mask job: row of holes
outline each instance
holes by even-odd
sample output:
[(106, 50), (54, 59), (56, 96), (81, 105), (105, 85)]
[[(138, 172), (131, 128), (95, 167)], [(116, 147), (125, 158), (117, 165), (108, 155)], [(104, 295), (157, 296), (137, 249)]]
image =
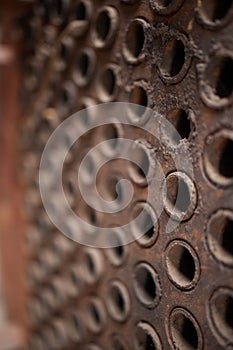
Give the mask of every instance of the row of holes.
[[(227, 22), (232, 12), (232, 0), (227, 0), (223, 2), (220, 0), (215, 1), (213, 0), (202, 0), (200, 4), (198, 18), (203, 25), (209, 28), (219, 26), (223, 23)], [(59, 0), (55, 7), (51, 2), (51, 8), (47, 8), (46, 4), (42, 2), (37, 8), (37, 11), (40, 16), (43, 15), (51, 18), (56, 24), (60, 24), (62, 19), (67, 18), (69, 7), (69, 2), (65, 0)], [(170, 15), (176, 12), (181, 6), (184, 0), (150, 0), (150, 5), (153, 11), (159, 14), (166, 15)], [(91, 1), (87, 0), (81, 0), (72, 9), (71, 20), (75, 20), (83, 22), (89, 22), (93, 13), (93, 7)], [(102, 12), (97, 17), (96, 22), (100, 21), (104, 22), (104, 27), (109, 26), (109, 20), (104, 17), (107, 15)], [(122, 0), (122, 2), (129, 4), (134, 4), (140, 0)]]
[[(202, 348), (202, 335), (198, 324), (194, 317), (187, 310), (180, 308), (174, 308), (169, 318), (169, 336), (174, 344), (181, 350), (197, 350)], [(232, 332), (233, 326), (232, 322), (233, 296), (233, 291), (226, 288), (219, 288), (212, 295), (209, 305), (209, 309), (211, 326), (215, 329), (215, 333), (225, 341), (232, 341)], [(44, 331), (44, 337), (34, 337), (31, 343), (31, 348), (34, 350), (44, 349), (46, 343), (50, 346), (55, 344), (64, 345), (70, 339), (78, 343), (82, 341), (84, 330), (81, 317), (78, 312), (73, 312), (70, 316), (69, 326), (66, 331), (65, 325), (61, 321), (57, 321), (51, 328)], [(151, 325), (146, 322), (142, 321), (136, 325), (135, 340), (135, 345), (136, 349), (162, 349), (161, 342), (158, 335)], [(98, 298), (90, 299), (88, 310), (87, 324), (90, 330), (97, 334), (104, 326), (105, 320), (102, 302)], [(125, 313), (125, 307), (126, 300), (122, 298), (122, 294), (119, 294), (119, 289), (113, 290), (117, 286), (122, 288), (121, 284), (114, 282), (111, 287), (112, 289), (112, 297), (114, 301), (114, 308), (111, 304), (110, 309), (116, 317), (115, 311)], [(112, 341), (113, 349), (119, 349), (115, 346), (121, 344), (124, 350), (123, 342), (115, 337)], [(219, 328), (219, 321), (221, 325)]]

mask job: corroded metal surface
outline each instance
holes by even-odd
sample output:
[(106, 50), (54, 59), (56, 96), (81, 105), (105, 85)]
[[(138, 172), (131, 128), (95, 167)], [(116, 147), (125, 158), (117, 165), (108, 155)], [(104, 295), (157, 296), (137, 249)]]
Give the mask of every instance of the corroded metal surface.
[[(195, 0), (89, 1), (39, 1), (21, 22), (25, 37), (25, 50), (22, 62), (25, 76), (23, 93), (25, 118), (22, 141), (23, 149), (22, 178), (25, 182), (25, 200), (29, 221), (25, 240), (28, 258), (28, 270), (25, 274), (29, 294), (28, 303), (29, 348), (33, 350), (42, 349), (179, 349), (216, 350), (233, 348), (233, 280), (232, 276), (233, 256), (233, 124), (232, 120), (233, 76), (232, 1)], [(131, 164), (120, 159), (103, 169), (97, 185), (105, 198), (115, 199), (115, 185), (118, 178), (128, 178), (133, 182), (135, 191), (133, 201), (125, 211), (115, 216), (95, 212), (82, 201), (75, 185), (74, 165), (78, 164), (88, 149), (101, 140), (123, 135), (139, 141), (141, 149), (137, 156), (148, 163), (149, 168), (155, 154), (164, 170), (168, 192), (164, 210), (156, 226), (139, 241), (113, 249), (96, 249), (80, 246), (61, 235), (50, 222), (45, 213), (39, 196), (37, 176), (41, 153), (49, 136), (58, 124), (73, 112), (98, 103), (111, 101), (126, 101), (150, 107), (168, 119), (181, 135), (181, 142), (189, 147), (193, 161), (194, 179), (176, 169), (168, 153), (136, 126), (144, 124), (143, 118), (135, 121), (136, 127), (117, 129), (114, 125), (94, 130), (81, 140), (73, 149), (65, 169), (64, 183), (70, 203), (76, 212), (90, 222), (109, 227), (119, 227), (144, 206), (147, 190), (143, 174)], [(178, 179), (183, 183), (186, 198), (185, 207), (174, 207)], [(165, 228), (170, 215), (179, 220), (182, 211), (186, 214), (177, 228), (170, 234), (166, 234)], [(170, 141), (173, 152), (179, 152), (179, 144), (174, 136)], [(147, 205), (148, 217), (156, 215), (152, 202)], [(88, 179), (93, 163), (84, 177), (88, 187)]]

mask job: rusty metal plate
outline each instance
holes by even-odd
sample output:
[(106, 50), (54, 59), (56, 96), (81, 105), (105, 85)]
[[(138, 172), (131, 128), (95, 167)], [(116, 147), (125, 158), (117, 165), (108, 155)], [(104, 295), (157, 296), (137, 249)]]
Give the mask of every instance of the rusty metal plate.
[[(25, 278), (28, 290), (28, 323), (29, 333), (28, 348), (34, 350), (56, 349), (121, 350), (131, 349), (150, 350), (158, 349), (205, 350), (233, 349), (233, 123), (232, 119), (233, 87), (233, 4), (231, 0), (137, 0), (75, 1), (60, 0), (56, 1), (37, 1), (21, 23), (24, 34), (24, 54), (22, 61), (24, 72), (24, 85), (22, 93), (25, 115), (22, 139), (22, 163), (21, 176), (25, 184), (25, 208), (28, 218), (28, 227), (24, 237), (28, 262)], [(106, 139), (127, 137), (137, 142), (136, 159), (145, 167), (152, 178), (156, 177), (155, 157), (163, 167), (167, 191), (163, 210), (157, 221), (143, 237), (129, 244), (109, 249), (96, 249), (80, 245), (63, 236), (50, 221), (43, 207), (38, 189), (38, 172), (41, 155), (48, 138), (58, 125), (74, 112), (97, 104), (116, 101), (133, 103), (148, 107), (168, 120), (179, 133), (181, 141), (173, 134), (169, 135), (169, 152), (139, 128), (149, 120), (156, 128), (156, 120), (144, 115), (132, 119), (135, 126), (117, 126), (113, 123), (95, 129), (84, 136), (74, 146), (64, 168), (64, 188), (71, 207), (85, 220), (95, 225), (112, 228), (119, 239), (120, 227), (145, 208), (148, 222), (154, 222), (156, 211), (157, 189), (151, 202), (146, 204), (148, 184), (143, 173), (131, 163), (121, 159), (110, 162), (102, 169), (97, 180), (99, 192), (109, 201), (124, 196), (124, 190), (115, 187), (120, 178), (130, 179), (134, 189), (133, 200), (125, 210), (115, 215), (97, 212), (82, 200), (75, 182), (75, 168), (90, 148)], [(194, 177), (190, 179), (189, 172), (175, 167), (172, 156), (179, 153), (183, 146), (191, 153)], [(91, 158), (85, 171), (84, 181), (88, 191), (97, 158)], [(180, 222), (171, 233), (166, 233), (166, 225), (171, 218)], [(176, 202), (178, 182), (183, 186), (183, 202)], [(140, 227), (132, 225), (132, 233), (140, 231)], [(85, 119), (88, 124), (88, 111)]]

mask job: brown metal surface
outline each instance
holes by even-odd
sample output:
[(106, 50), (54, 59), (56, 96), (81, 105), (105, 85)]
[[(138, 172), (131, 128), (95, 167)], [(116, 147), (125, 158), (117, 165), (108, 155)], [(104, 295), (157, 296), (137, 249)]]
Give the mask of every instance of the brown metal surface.
[[(207, 350), (233, 349), (233, 163), (233, 124), (232, 120), (233, 88), (233, 1), (207, 0), (160, 0), (122, 1), (118, 0), (72, 1), (37, 1), (27, 16), (19, 22), (24, 34), (24, 52), (22, 63), (25, 80), (22, 90), (25, 118), (21, 141), (22, 154), (21, 177), (25, 187), (25, 206), (29, 222), (24, 242), (27, 267), (25, 273), (28, 295), (27, 305), (29, 338), (27, 347), (32, 350), (58, 349), (119, 350), (125, 349), (148, 350), (160, 349)], [(125, 101), (148, 106), (165, 117), (174, 125), (191, 152), (194, 170), (194, 179), (176, 169), (169, 153), (138, 127), (142, 120), (133, 128), (128, 126), (118, 129), (113, 125), (98, 128), (86, 136), (73, 148), (65, 169), (64, 183), (72, 206), (78, 214), (93, 223), (108, 227), (120, 226), (146, 206), (149, 218), (155, 216), (156, 190), (151, 203), (146, 204), (147, 184), (142, 173), (130, 163), (121, 159), (108, 164), (98, 178), (99, 191), (107, 198), (116, 199), (115, 184), (118, 179), (127, 178), (134, 184), (134, 198), (125, 211), (113, 216), (95, 212), (80, 198), (80, 194), (74, 183), (75, 167), (90, 148), (101, 140), (122, 136), (140, 141), (137, 158), (147, 163), (152, 176), (156, 176), (156, 170), (149, 167), (156, 155), (165, 173), (168, 192), (163, 213), (159, 218), (157, 225), (140, 240), (114, 249), (92, 249), (72, 242), (59, 233), (49, 220), (42, 205), (38, 189), (38, 171), (40, 159), (46, 141), (56, 126), (73, 112), (95, 104), (110, 101)], [(185, 207), (174, 207), (179, 179), (183, 184), (186, 198)], [(184, 210), (185, 215), (178, 227), (169, 235), (164, 229), (170, 216), (179, 219)], [(180, 146), (176, 139), (170, 139), (172, 153), (179, 153)]]

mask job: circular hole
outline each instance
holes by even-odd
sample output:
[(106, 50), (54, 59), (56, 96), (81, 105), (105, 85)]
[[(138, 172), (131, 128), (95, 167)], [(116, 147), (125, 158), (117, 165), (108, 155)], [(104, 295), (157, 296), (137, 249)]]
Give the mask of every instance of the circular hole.
[(207, 228), (207, 239), (209, 248), (214, 257), (219, 261), (233, 268), (233, 212), (229, 210), (220, 210), (212, 215), (208, 223)]
[(91, 126), (94, 121), (96, 116), (95, 114), (95, 110), (94, 108), (90, 108), (97, 104), (97, 102), (93, 99), (88, 97), (84, 97), (80, 99), (79, 104), (79, 110), (82, 111), (82, 123), (83, 123), (85, 127), (87, 127)]
[(150, 160), (148, 152), (145, 146), (140, 143), (132, 151), (132, 155), (131, 159), (132, 159), (129, 170), (130, 174), (131, 177), (134, 182), (142, 185), (146, 185), (147, 183), (147, 179), (149, 175), (150, 165)]
[(203, 100), (208, 106), (219, 109), (228, 105), (233, 97), (233, 83), (231, 77), (233, 73), (233, 58), (231, 57), (231, 53), (227, 53), (224, 55), (218, 55), (212, 56), (209, 62), (206, 66), (203, 75), (200, 80), (200, 93)]
[(196, 254), (193, 248), (183, 241), (174, 241), (170, 243), (166, 251), (166, 265), (169, 278), (177, 287), (187, 290), (193, 288), (197, 282), (199, 278), (200, 272), (199, 262)]
[(74, 75), (74, 79), (77, 84), (77, 85), (82, 86), (86, 85), (90, 80), (92, 76), (95, 66), (95, 52), (90, 49), (83, 49), (79, 54), (77, 62), (77, 66), (76, 71)]
[(163, 58), (162, 62), (160, 66), (160, 70), (162, 74), (165, 78), (169, 77), (172, 78), (179, 74), (183, 67), (185, 62), (185, 49), (183, 41), (175, 38), (166, 43), (166, 44), (164, 48)]
[(119, 18), (117, 10), (113, 7), (109, 6), (105, 6), (107, 7), (104, 7), (98, 12), (95, 24), (94, 32), (93, 33), (93, 37), (95, 46), (101, 48), (111, 44), (112, 43), (117, 31), (118, 26)]
[[(140, 202), (135, 205), (132, 212), (132, 221), (131, 225), (132, 229), (132, 232), (135, 238), (140, 245), (144, 247), (148, 247), (155, 243), (156, 240), (158, 236), (158, 221), (154, 211), (153, 210), (149, 205), (148, 203), (144, 202)], [(138, 218), (140, 214), (141, 214), (140, 220), (139, 218)]]
[(128, 62), (133, 63), (137, 63), (143, 60), (144, 56), (143, 52), (145, 45), (145, 29), (147, 28), (148, 24), (148, 23), (141, 19), (133, 19), (135, 20), (131, 21), (127, 30), (124, 43), (123, 52), (125, 58)]
[(66, 114), (72, 111), (75, 105), (76, 97), (76, 90), (72, 83), (68, 83), (65, 83), (62, 89), (60, 94), (60, 98), (59, 103), (61, 111), (61, 117), (65, 117), (64, 113), (65, 114)]
[(205, 169), (209, 178), (214, 182), (221, 185), (225, 186), (232, 185), (233, 181), (233, 169), (232, 165), (233, 153), (233, 131), (225, 129), (212, 135), (207, 138), (204, 156)]
[(134, 280), (135, 292), (138, 299), (143, 305), (149, 308), (154, 308), (159, 302), (161, 295), (161, 288), (159, 279), (158, 275), (154, 269), (148, 264), (144, 263), (141, 263), (136, 266), (134, 277)]
[(103, 262), (101, 253), (97, 250), (89, 248), (84, 251), (84, 257), (83, 257), (85, 273), (85, 278), (88, 282), (92, 283), (97, 281), (101, 276), (103, 271)]
[(75, 36), (80, 36), (84, 34), (87, 30), (92, 16), (93, 9), (93, 5), (91, 1), (89, 0), (81, 0), (74, 2), (74, 5), (72, 6), (71, 13), (71, 20), (76, 22), (74, 22), (74, 24), (72, 34)]
[(112, 282), (108, 291), (107, 300), (107, 305), (109, 313), (113, 319), (119, 322), (122, 322), (126, 320), (130, 311), (130, 301), (128, 292), (125, 286), (119, 281), (115, 281), (113, 282)]
[(87, 323), (88, 327), (92, 332), (97, 333), (101, 332), (103, 330), (105, 323), (106, 319), (104, 307), (101, 301), (97, 298), (91, 298), (93, 299), (89, 300), (87, 307), (88, 317)]
[(189, 219), (192, 215), (196, 207), (197, 201), (197, 196), (195, 187), (192, 181), (185, 173), (179, 172), (175, 172), (170, 174), (166, 177), (166, 192), (165, 205), (165, 209), (169, 215), (171, 215), (174, 219), (183, 221)]
[(233, 84), (232, 79), (230, 79), (233, 73), (233, 59), (230, 57), (221, 56), (223, 57), (217, 57), (212, 60), (206, 70), (205, 78), (208, 81), (214, 95), (221, 99), (228, 98), (232, 95), (233, 89)]
[(80, 1), (78, 5), (76, 6), (75, 13), (75, 19), (79, 21), (87, 20), (87, 2), (85, 1)]
[(223, 1), (219, 0), (211, 1), (213, 0), (202, 0), (201, 2), (201, 6), (199, 10), (199, 19), (203, 25), (204, 24), (207, 27), (212, 28), (220, 26), (223, 24), (227, 24), (225, 23), (228, 22), (228, 19), (232, 13), (232, 7), (233, 1), (231, 0), (227, 0)]
[(109, 124), (107, 125), (102, 127), (101, 130), (102, 135), (101, 136), (103, 140), (101, 141), (108, 141), (107, 143), (103, 144), (101, 149), (104, 154), (109, 155), (115, 154), (119, 146), (119, 138), (122, 131), (120, 127), (118, 125), (114, 124)]
[(147, 107), (148, 105), (148, 99), (147, 92), (143, 87), (139, 85), (135, 85), (131, 91), (130, 94), (129, 98), (129, 102), (132, 103), (140, 105), (144, 107)]
[(213, 294), (211, 298), (209, 306), (210, 308), (210, 313), (211, 319), (214, 329), (214, 334), (218, 334), (227, 344), (232, 343), (233, 339), (233, 321), (232, 317), (233, 311), (233, 290), (228, 288), (218, 288)]
[(72, 341), (78, 343), (82, 341), (84, 333), (83, 324), (80, 316), (79, 313), (75, 312), (73, 312), (70, 316), (68, 322), (68, 334)]
[(116, 93), (117, 85), (117, 79), (115, 69), (112, 65), (109, 65), (104, 68), (101, 73), (99, 79), (99, 93), (100, 97), (103, 102), (108, 102), (114, 99)]
[(146, 322), (143, 321), (138, 323), (135, 330), (136, 346), (135, 345), (136, 350), (149, 350), (147, 349), (154, 350), (162, 350), (162, 347), (161, 342), (157, 334), (157, 333), (151, 325)]
[(91, 154), (87, 154), (87, 155), (83, 161), (82, 166), (79, 170), (78, 175), (79, 179), (83, 185), (91, 185), (94, 179), (95, 169), (95, 161), (93, 157)]
[(177, 132), (176, 134), (175, 130), (169, 134), (169, 135), (171, 142), (175, 145), (176, 145), (181, 141), (179, 140), (187, 139), (189, 138), (191, 130), (191, 121), (189, 115), (186, 111), (182, 109), (177, 108), (172, 110), (167, 114), (167, 118), (172, 124), (175, 128)]
[(124, 233), (116, 231), (113, 230), (111, 233), (112, 236), (111, 239), (113, 243), (114, 247), (107, 249), (106, 248), (106, 253), (110, 261), (113, 265), (118, 266), (122, 264), (125, 260), (127, 252), (127, 248), (126, 247), (123, 243), (122, 234)]
[(198, 350), (202, 348), (202, 342), (200, 330), (198, 325), (196, 321), (192, 315), (187, 311), (183, 309), (178, 308), (173, 310), (170, 319), (170, 328), (171, 336), (174, 348), (181, 350)]

